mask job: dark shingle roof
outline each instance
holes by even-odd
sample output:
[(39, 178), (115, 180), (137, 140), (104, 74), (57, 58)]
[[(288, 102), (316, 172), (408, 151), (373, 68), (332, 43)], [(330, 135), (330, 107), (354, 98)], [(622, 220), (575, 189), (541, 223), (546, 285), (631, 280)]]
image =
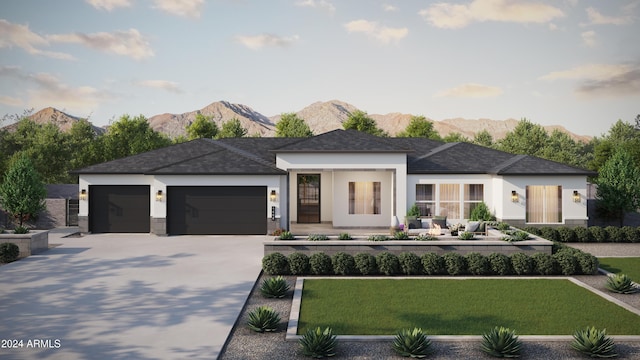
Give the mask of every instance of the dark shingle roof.
[(382, 138), (362, 132), (354, 130), (335, 130), (312, 137), (301, 139), (302, 140), (271, 150), (278, 153), (289, 152), (368, 152), (372, 153), (379, 152), (409, 152), (410, 150), (386, 141)]

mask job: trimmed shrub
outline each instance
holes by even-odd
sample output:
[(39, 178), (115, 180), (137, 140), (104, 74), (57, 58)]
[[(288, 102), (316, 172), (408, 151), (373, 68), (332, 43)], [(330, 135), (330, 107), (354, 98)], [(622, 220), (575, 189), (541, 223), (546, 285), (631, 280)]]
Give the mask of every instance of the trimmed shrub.
[(467, 266), (465, 257), (462, 255), (457, 253), (449, 252), (443, 256), (444, 261), (446, 270), (449, 275), (463, 275), (467, 273)]
[(404, 252), (400, 254), (399, 253), (398, 258), (402, 272), (407, 275), (418, 275), (423, 273), (423, 269), (420, 257), (413, 253), (408, 252)]
[(597, 257), (591, 255), (591, 254), (580, 251), (574, 254), (578, 262), (581, 273), (587, 275), (593, 275), (597, 274), (598, 270), (599, 264)]
[(401, 273), (400, 263), (397, 256), (391, 253), (387, 252), (383, 252), (376, 256), (376, 262), (378, 267), (378, 271), (383, 274), (388, 275), (395, 275)]
[(280, 317), (278, 312), (274, 311), (271, 307), (265, 306), (260, 306), (249, 313), (248, 327), (252, 330), (263, 333), (264, 332), (272, 332), (277, 330), (280, 321)]
[(282, 231), (280, 235), (279, 234), (279, 239), (282, 240), (291, 240), (295, 239), (294, 235), (291, 232), (287, 231)]
[(421, 260), (423, 267), (424, 273), (428, 275), (440, 275), (446, 273), (446, 269), (444, 259), (439, 255), (435, 253), (426, 253), (422, 255)]
[(354, 256), (355, 266), (358, 272), (363, 275), (372, 275), (377, 274), (377, 266), (375, 257), (373, 255), (366, 253), (359, 253)]
[(559, 238), (559, 241), (565, 243), (569, 243), (576, 242), (576, 235), (574, 229), (567, 227), (561, 227), (557, 229), (557, 230)]
[(491, 253), (487, 258), (489, 262), (489, 266), (492, 273), (498, 275), (511, 275), (513, 272), (513, 270), (510, 258), (507, 255), (499, 253)]
[(288, 258), (290, 274), (295, 275), (306, 275), (310, 273), (310, 269), (309, 258), (306, 254), (300, 253), (294, 253), (290, 255), (289, 254)]
[(573, 335), (574, 339), (571, 344), (572, 348), (581, 353), (591, 357), (608, 358), (615, 357), (618, 355), (615, 351), (615, 345), (612, 339), (606, 335), (606, 330), (599, 330), (594, 327), (586, 327), (588, 328), (576, 330)]
[(337, 252), (332, 258), (332, 264), (334, 273), (340, 275), (351, 275), (356, 273), (356, 268), (355, 261), (352, 255), (342, 252)]
[(321, 252), (312, 254), (309, 258), (310, 267), (311, 269), (311, 273), (317, 275), (328, 275), (333, 274), (333, 270), (332, 259), (326, 254)]
[(608, 237), (607, 233), (604, 229), (604, 228), (597, 226), (589, 226), (588, 229), (590, 234), (590, 238), (592, 241), (599, 242), (606, 242), (608, 241)]
[(321, 234), (309, 234), (307, 238), (308, 241), (324, 241), (329, 240), (329, 237), (327, 235)]
[(351, 240), (353, 239), (351, 235), (348, 233), (340, 233), (338, 239), (341, 240)]
[(573, 229), (576, 237), (576, 241), (581, 242), (591, 242), (591, 238), (589, 230), (585, 227), (577, 227)]
[(572, 251), (568, 249), (563, 249), (554, 254), (553, 258), (557, 263), (562, 274), (565, 275), (573, 275), (579, 273), (579, 264)]
[(620, 227), (614, 226), (608, 226), (604, 228), (604, 229), (607, 234), (608, 240), (610, 242), (623, 242), (625, 241), (624, 236)]
[(431, 341), (427, 338), (422, 329), (418, 328), (414, 328), (413, 330), (407, 329), (403, 329), (396, 333), (393, 343), (393, 349), (400, 355), (404, 357), (419, 358), (425, 358), (430, 352)]
[(289, 274), (289, 265), (287, 259), (283, 254), (276, 252), (277, 253), (272, 253), (263, 257), (262, 262), (262, 267), (265, 273), (269, 275), (284, 275)]
[(558, 231), (554, 228), (550, 227), (544, 227), (540, 228), (540, 236), (545, 239), (552, 241), (559, 241), (559, 235)]
[(488, 259), (484, 256), (479, 253), (473, 252), (465, 256), (467, 264), (467, 270), (470, 274), (475, 275), (486, 275), (490, 273), (490, 268)]
[(541, 234), (540, 228), (531, 226), (526, 226), (528, 227), (523, 228), (523, 230), (534, 235), (538, 236), (542, 235)]
[(519, 357), (522, 345), (522, 344), (518, 337), (513, 330), (507, 328), (501, 327), (495, 327), (488, 332), (483, 334), (483, 339), (481, 345), (481, 350), (487, 354), (496, 357), (501, 357), (512, 358)]
[(523, 253), (516, 253), (511, 256), (511, 263), (515, 274), (520, 275), (529, 275), (533, 274), (534, 270), (534, 263), (532, 258)]
[(553, 256), (545, 253), (536, 253), (531, 256), (534, 266), (534, 272), (541, 275), (554, 275), (558, 273), (557, 269), (558, 267), (557, 263)]
[(323, 330), (319, 327), (312, 329), (308, 329), (306, 333), (298, 340), (302, 348), (302, 353), (306, 356), (316, 358), (330, 357), (335, 356), (335, 350), (337, 342), (336, 339), (336, 335), (333, 335), (332, 330), (329, 326)]
[(289, 289), (289, 286), (286, 281), (282, 276), (278, 276), (265, 279), (261, 284), (260, 291), (263, 296), (267, 298), (283, 298), (286, 294)]
[(624, 226), (620, 229), (624, 237), (625, 241), (631, 243), (635, 243), (640, 242), (640, 229), (635, 227), (629, 226)]
[(9, 263), (14, 261), (18, 259), (19, 253), (19, 246), (13, 243), (5, 243), (0, 243), (0, 263)]

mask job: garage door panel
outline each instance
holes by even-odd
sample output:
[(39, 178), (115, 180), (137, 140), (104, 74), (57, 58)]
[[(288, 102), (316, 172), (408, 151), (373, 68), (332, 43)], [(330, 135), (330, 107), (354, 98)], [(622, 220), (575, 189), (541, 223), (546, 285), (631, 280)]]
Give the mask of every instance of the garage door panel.
[(90, 230), (94, 233), (148, 233), (150, 230), (150, 203), (149, 186), (114, 186), (92, 185), (89, 190), (90, 222)]

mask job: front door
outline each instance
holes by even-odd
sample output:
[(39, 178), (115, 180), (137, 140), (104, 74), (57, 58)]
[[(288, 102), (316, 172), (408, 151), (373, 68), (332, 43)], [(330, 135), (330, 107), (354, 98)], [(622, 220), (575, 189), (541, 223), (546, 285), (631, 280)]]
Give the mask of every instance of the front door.
[(320, 223), (320, 174), (297, 174), (297, 223)]

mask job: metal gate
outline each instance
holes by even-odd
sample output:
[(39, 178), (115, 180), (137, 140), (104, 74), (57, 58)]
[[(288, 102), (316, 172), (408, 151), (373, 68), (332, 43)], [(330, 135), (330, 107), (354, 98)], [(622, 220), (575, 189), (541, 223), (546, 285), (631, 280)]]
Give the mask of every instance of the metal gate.
[(78, 226), (79, 203), (79, 199), (67, 199), (66, 206), (66, 226)]

